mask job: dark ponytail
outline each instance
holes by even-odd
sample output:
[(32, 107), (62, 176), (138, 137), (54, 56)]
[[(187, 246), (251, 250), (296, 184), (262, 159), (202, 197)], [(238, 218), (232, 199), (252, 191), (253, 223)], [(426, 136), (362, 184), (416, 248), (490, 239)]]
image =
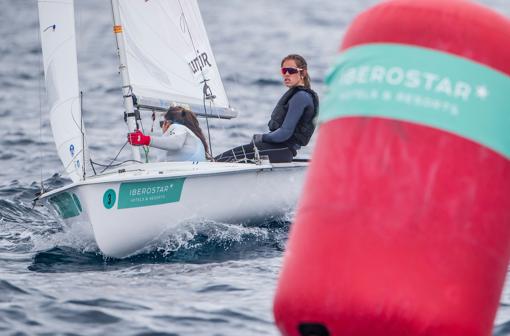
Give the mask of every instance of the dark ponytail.
[(293, 60), (295, 61), (298, 68), (303, 69), (303, 73), (302, 74), (305, 88), (311, 89), (311, 81), (310, 77), (308, 73), (308, 69), (306, 60), (301, 56), (297, 54), (291, 54), (287, 56), (281, 61), (281, 65), (283, 68), (283, 63), (288, 60)]
[(164, 119), (170, 121), (179, 123), (185, 126), (191, 130), (201, 141), (205, 149), (207, 158), (211, 157), (207, 143), (201, 129), (197, 118), (195, 114), (191, 111), (179, 106), (174, 107), (170, 107), (165, 115)]

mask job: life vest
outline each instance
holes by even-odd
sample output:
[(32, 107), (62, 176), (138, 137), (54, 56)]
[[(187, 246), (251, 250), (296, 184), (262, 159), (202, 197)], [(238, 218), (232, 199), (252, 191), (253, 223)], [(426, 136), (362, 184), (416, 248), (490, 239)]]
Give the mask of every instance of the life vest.
[(298, 86), (289, 89), (279, 100), (272, 113), (268, 126), (270, 131), (274, 131), (282, 126), (283, 122), (288, 111), (290, 99), (297, 93), (300, 91), (306, 91), (312, 96), (313, 102), (313, 106), (308, 106), (303, 113), (291, 137), (288, 142), (293, 144), (297, 144), (301, 146), (306, 146), (309, 142), (312, 135), (315, 129), (315, 124), (314, 119), (318, 113), (319, 103), (318, 95), (311, 89), (302, 86)]

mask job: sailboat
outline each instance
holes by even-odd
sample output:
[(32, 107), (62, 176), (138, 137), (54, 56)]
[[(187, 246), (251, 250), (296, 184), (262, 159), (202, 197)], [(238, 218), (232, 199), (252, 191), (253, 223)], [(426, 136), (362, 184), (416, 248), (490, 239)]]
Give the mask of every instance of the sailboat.
[[(50, 207), (66, 224), (89, 223), (100, 251), (107, 257), (123, 258), (137, 253), (184, 223), (192, 221), (214, 221), (230, 223), (245, 223), (283, 216), (295, 206), (302, 187), (305, 172), (308, 164), (305, 160), (274, 164), (260, 156), (251, 161), (227, 163), (215, 162), (150, 162), (138, 148), (132, 147), (132, 163), (108, 169), (104, 173), (94, 174), (90, 172), (90, 157), (82, 114), (79, 88), (73, 0), (38, 0), (41, 41), (43, 54), (45, 79), (53, 138), (65, 171), (72, 181), (69, 185), (42, 193), (38, 198)], [(184, 106), (204, 118), (232, 119), (238, 115), (230, 106), (196, 0), (111, 0), (114, 33), (116, 38), (124, 106), (124, 115), (129, 133), (136, 130), (141, 117), (166, 110), (171, 106)]]

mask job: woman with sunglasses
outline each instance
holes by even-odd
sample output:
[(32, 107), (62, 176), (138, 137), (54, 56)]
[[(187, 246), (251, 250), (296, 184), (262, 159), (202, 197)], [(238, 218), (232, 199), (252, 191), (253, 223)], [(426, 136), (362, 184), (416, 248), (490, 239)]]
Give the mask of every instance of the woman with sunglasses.
[(167, 151), (167, 161), (205, 161), (208, 154), (208, 147), (198, 121), (194, 113), (181, 107), (171, 107), (165, 115), (163, 121), (159, 122), (164, 136), (150, 136), (143, 134), (140, 130), (128, 134), (128, 141), (131, 145), (138, 146), (149, 146)]
[(275, 107), (268, 124), (269, 132), (262, 134), (255, 134), (251, 143), (246, 145), (240, 146), (225, 152), (215, 158), (216, 161), (240, 161), (254, 158), (258, 149), (259, 155), (267, 155), (272, 163), (283, 162), (291, 162), (293, 158), (301, 147), (307, 145), (315, 129), (314, 120), (318, 110), (319, 103), (318, 96), (311, 88), (306, 60), (300, 55), (292, 54), (285, 57), (281, 62), (281, 72), (284, 85), (289, 89), (280, 99)]

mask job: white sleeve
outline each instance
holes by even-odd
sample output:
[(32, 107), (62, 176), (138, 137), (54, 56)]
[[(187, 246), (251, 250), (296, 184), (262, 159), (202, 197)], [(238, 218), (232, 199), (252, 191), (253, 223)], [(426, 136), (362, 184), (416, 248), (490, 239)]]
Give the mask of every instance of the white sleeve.
[(151, 136), (150, 146), (153, 147), (165, 150), (177, 150), (181, 149), (184, 145), (187, 135), (186, 130), (184, 126), (180, 127), (180, 125), (173, 124), (162, 136)]

